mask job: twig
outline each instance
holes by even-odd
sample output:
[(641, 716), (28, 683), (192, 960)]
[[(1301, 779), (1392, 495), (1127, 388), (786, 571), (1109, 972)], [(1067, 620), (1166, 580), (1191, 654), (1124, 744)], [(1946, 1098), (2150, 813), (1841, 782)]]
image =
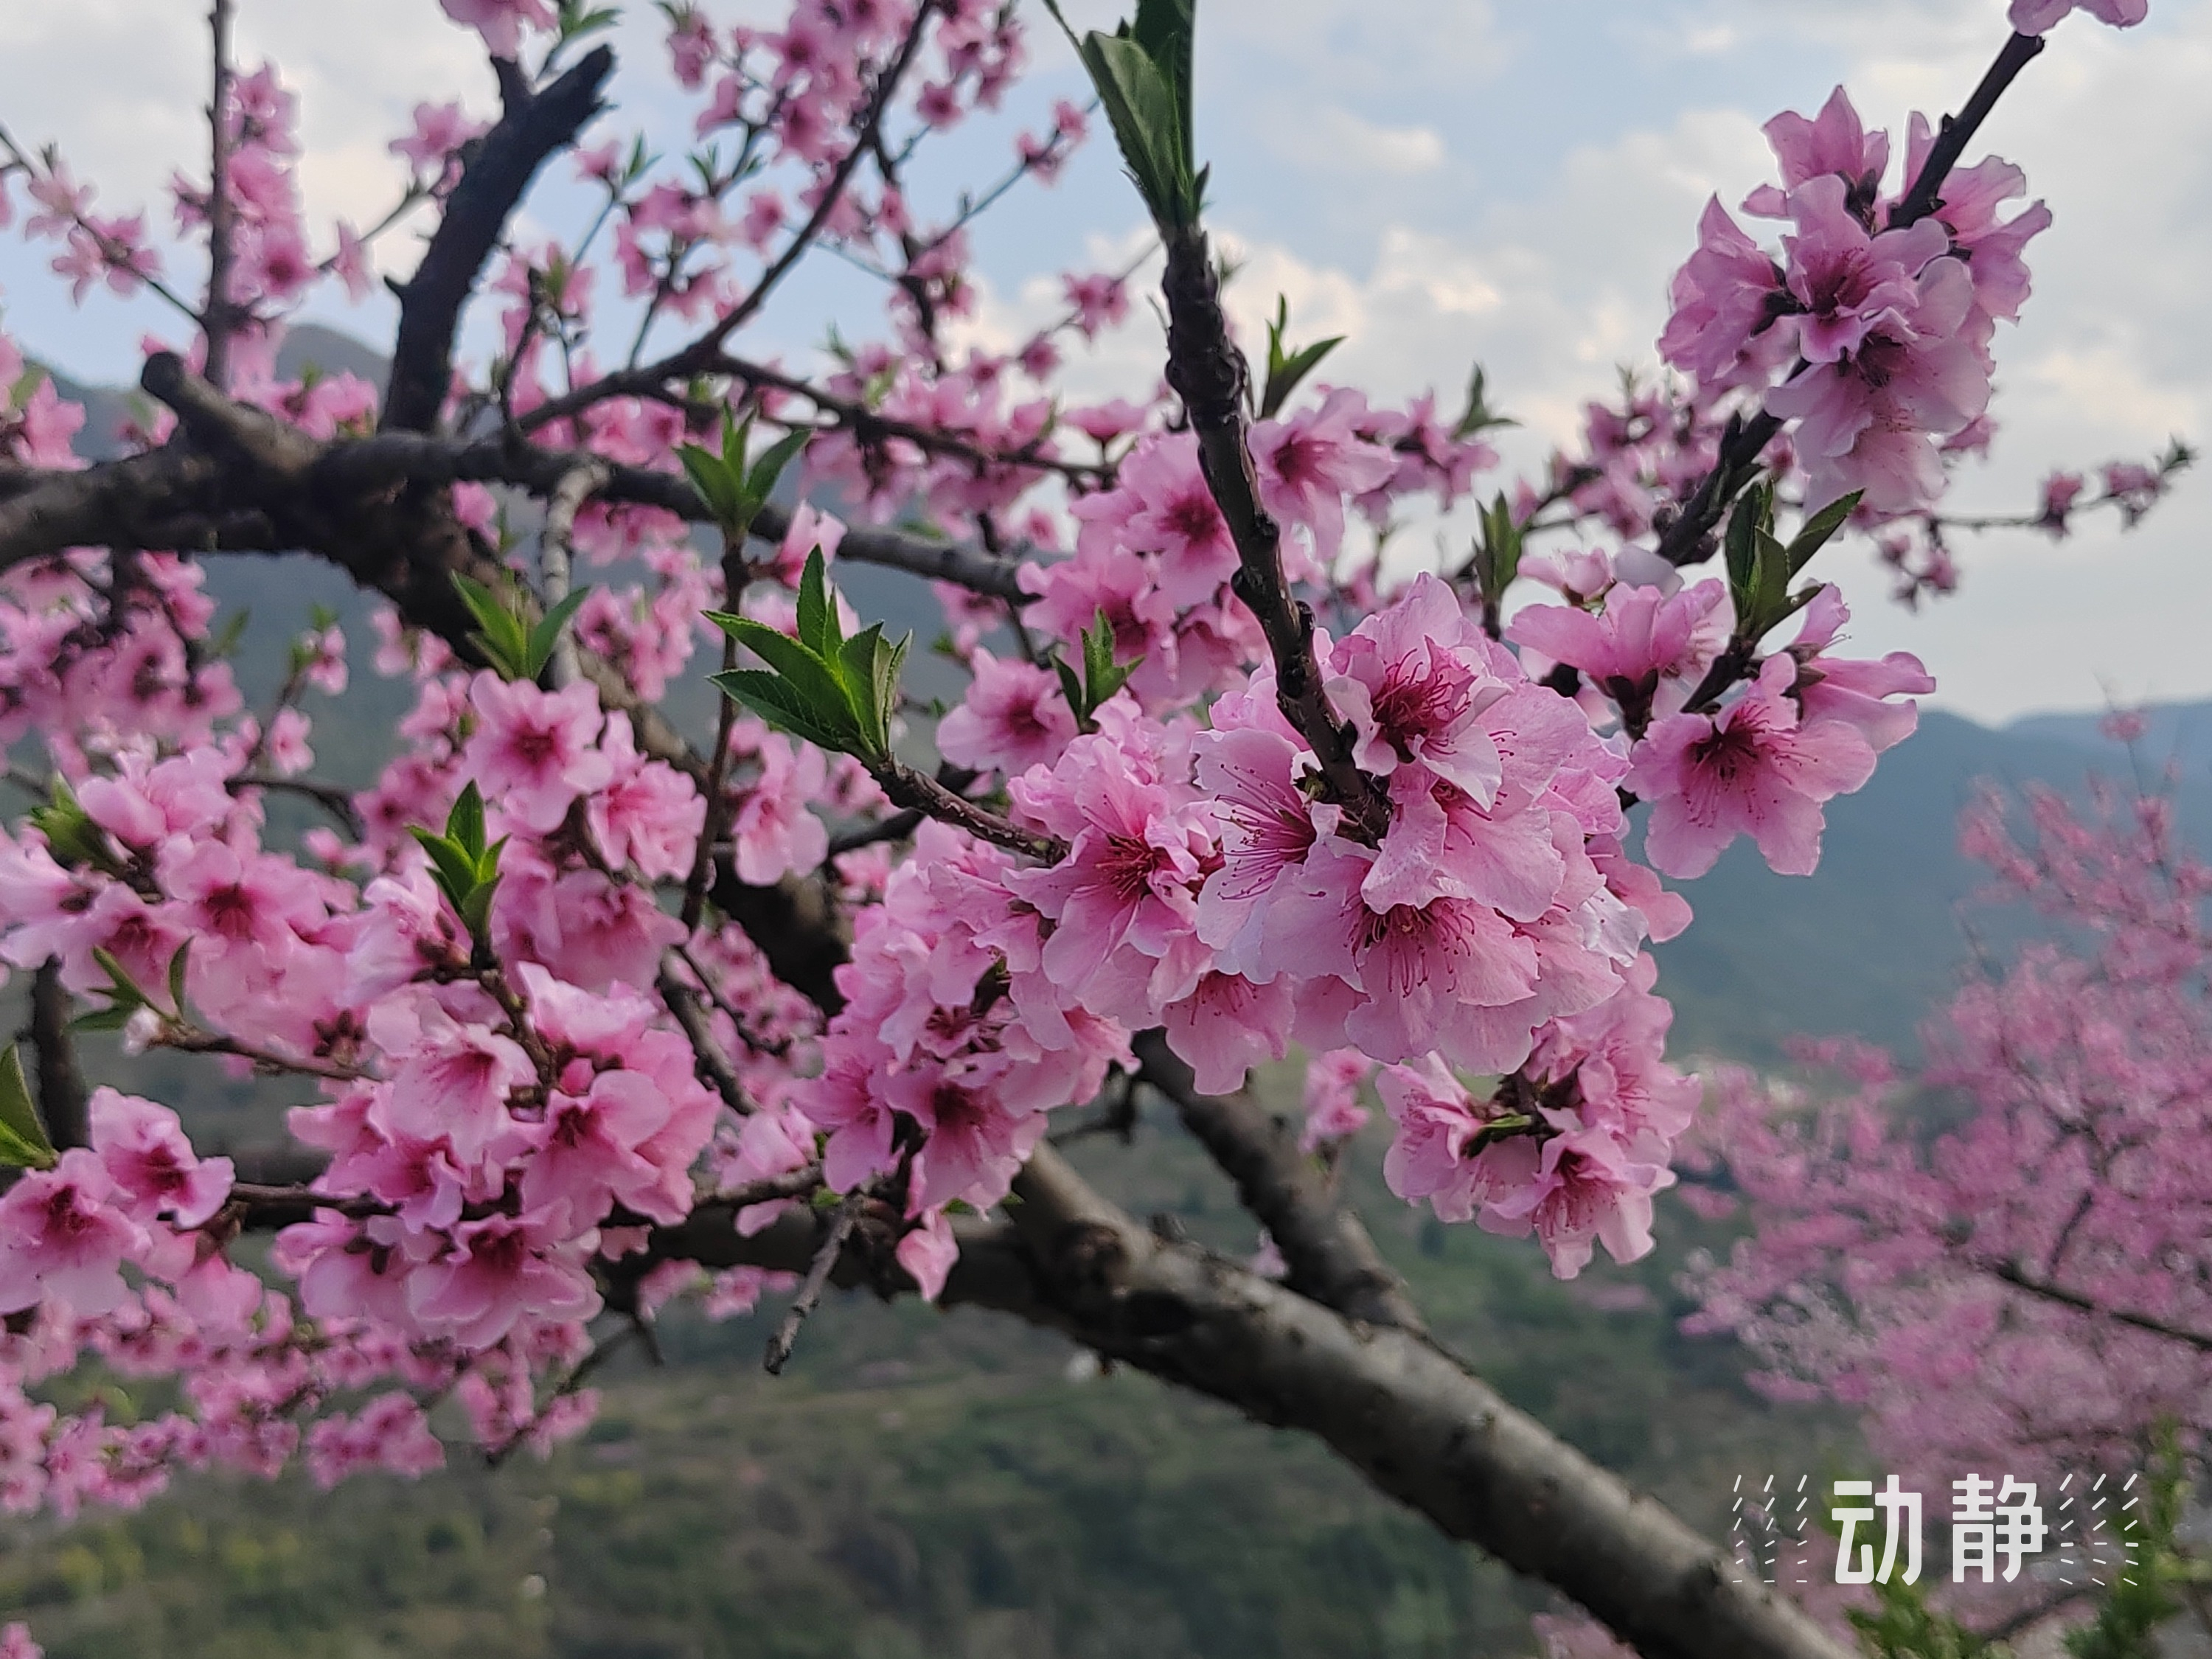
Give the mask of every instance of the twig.
[(359, 1081), (372, 1075), (362, 1068), (311, 1056), (301, 1058), (283, 1055), (222, 1035), (204, 1031), (188, 1025), (173, 1024), (156, 1039), (156, 1045), (185, 1053), (222, 1054), (246, 1060), (258, 1068), (276, 1072), (290, 1072), (343, 1082)]
[(695, 1055), (695, 1069), (716, 1091), (732, 1111), (744, 1116), (754, 1109), (732, 1064), (714, 1036), (698, 1001), (698, 993), (664, 969), (657, 981), (658, 990), (690, 1043)]
[(534, 94), (512, 64), (501, 75), (505, 111), (447, 198), (443, 216), (413, 277), (398, 288), (402, 313), (379, 428), (427, 431), (434, 424), (450, 387), (452, 351), (460, 312), (513, 211), (544, 161), (568, 144), (601, 107), (599, 91), (614, 68), (613, 52), (604, 45), (592, 51), (550, 86)]
[(229, 192), (229, 109), (232, 90), (231, 43), (232, 0), (213, 0), (210, 18), (213, 60), (212, 94), (208, 112), (210, 130), (210, 192), (209, 203), (209, 273), (206, 299), (201, 321), (205, 341), (204, 375), (215, 386), (227, 389), (230, 331), (235, 318), (230, 295), (234, 254), (234, 207)]
[(1194, 225), (1169, 237), (1164, 289), (1169, 313), (1167, 380), (1182, 398), (1199, 444), (1203, 474), (1231, 531), (1241, 561), (1231, 587), (1262, 626), (1275, 666), (1278, 704), (1314, 751), (1330, 799), (1345, 809), (1358, 831), (1379, 842), (1391, 822), (1387, 796), (1352, 759), (1352, 729), (1330, 706), (1315, 652), (1311, 610), (1290, 593), (1281, 559), (1279, 527), (1261, 506), (1246, 409), (1249, 373), (1243, 356), (1230, 338), (1219, 295), (1219, 280), (1204, 232)]
[(858, 1188), (841, 1200), (828, 1232), (817, 1249), (800, 1288), (767, 1346), (763, 1364), (770, 1375), (780, 1375), (791, 1357), (801, 1326), (817, 1305), (831, 1272), (854, 1227), (865, 1196)]
[(2212, 1335), (2187, 1330), (2148, 1316), (2109, 1308), (2082, 1294), (2028, 1276), (2016, 1263), (2004, 1262), (1988, 1266), (1986, 1270), (2000, 1280), (2034, 1296), (2191, 1346), (2201, 1352), (2212, 1352)]
[(938, 9), (938, 0), (922, 0), (899, 52), (878, 79), (852, 145), (830, 173), (809, 218), (741, 301), (720, 317), (708, 331), (673, 353), (642, 368), (617, 371), (536, 407), (521, 418), (526, 431), (574, 414), (641, 380), (656, 385), (684, 380), (709, 364), (732, 333), (752, 318), (815, 242), (842, 202), (851, 176), (869, 150), (872, 133), (883, 119), (899, 84), (917, 55), (928, 22)]
[(908, 808), (869, 823), (840, 832), (830, 836), (825, 858), (830, 860), (884, 842), (902, 840), (911, 836), (928, 815), (918, 809)]
[(1909, 226), (1941, 208), (1940, 190), (1979, 126), (2021, 71), (2043, 51), (2046, 43), (2043, 36), (2015, 33), (2010, 36), (1962, 109), (1956, 116), (1947, 114), (1942, 118), (1940, 132), (1917, 176), (1890, 215), (1887, 226), (1893, 228)]
[(40, 1112), (52, 1145), (62, 1150), (89, 1144), (88, 1093), (70, 1028), (70, 998), (61, 981), (59, 958), (50, 958), (37, 969), (32, 988), (32, 1015), (28, 1033), (37, 1062), (37, 1083)]
[[(540, 539), (540, 559), (545, 604), (549, 611), (559, 606), (570, 592), (570, 556), (575, 520), (584, 502), (606, 483), (611, 473), (605, 463), (586, 463), (573, 469), (562, 477), (551, 494)], [(564, 625), (555, 641), (549, 666), (554, 689), (563, 689), (575, 683), (580, 676), (577, 650), (571, 630)]]
[(291, 778), (258, 771), (240, 773), (227, 781), (226, 787), (234, 793), (245, 787), (301, 795), (324, 808), (356, 840), (362, 834), (364, 826), (349, 792), (340, 787), (307, 779)]
[(893, 804), (936, 817), (985, 841), (1050, 864), (1058, 862), (1068, 854), (1067, 844), (1056, 837), (1031, 832), (961, 796), (934, 778), (896, 760), (870, 769)]

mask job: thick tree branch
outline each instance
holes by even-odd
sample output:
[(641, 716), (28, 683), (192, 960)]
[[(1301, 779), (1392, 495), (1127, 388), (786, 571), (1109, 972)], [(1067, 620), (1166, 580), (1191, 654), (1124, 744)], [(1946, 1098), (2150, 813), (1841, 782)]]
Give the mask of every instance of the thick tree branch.
[[(1188, 1243), (1158, 1240), (1096, 1193), (1049, 1147), (1039, 1150), (1017, 1183), (1012, 1224), (963, 1221), (956, 1230), (962, 1248), (942, 1301), (993, 1308), (1060, 1331), (1098, 1352), (1228, 1403), (1259, 1422), (1316, 1434), (1376, 1485), (1455, 1536), (1563, 1590), (1650, 1659), (1848, 1659), (1848, 1651), (1776, 1592), (1744, 1579), (1720, 1550), (1516, 1409), (1449, 1356), (1415, 1334), (1359, 1323)], [(654, 1236), (649, 1256), (805, 1271), (830, 1224), (820, 1212), (789, 1214), (750, 1240), (737, 1237), (728, 1206), (714, 1206)], [(864, 1220), (830, 1279), (890, 1296), (911, 1287)]]
[[(693, 522), (706, 522), (707, 509), (681, 476), (605, 462), (586, 452), (513, 447), (499, 438), (470, 441), (401, 431), (323, 444), (268, 441), (252, 445), (258, 465), (243, 468), (222, 450), (239, 422), (277, 423), (258, 411), (194, 397), (181, 370), (149, 365), (144, 383), (166, 402), (173, 395), (193, 410), (195, 445), (174, 446), (68, 471), (16, 467), (0, 476), (0, 569), (82, 545), (276, 553), (305, 550), (334, 559), (361, 579), (403, 556), (417, 562), (467, 538), (456, 524), (412, 546), (368, 552), (370, 533), (433, 514), (435, 495), (456, 481), (505, 484), (545, 499), (580, 467), (605, 466), (607, 479), (599, 495), (609, 502), (657, 507)], [(949, 582), (1018, 604), (1033, 597), (1018, 585), (1019, 561), (906, 532), (855, 525), (842, 541), (839, 557)], [(773, 544), (789, 532), (789, 514), (771, 504), (755, 518), (754, 536)], [(448, 621), (465, 633), (473, 624), (452, 600), (447, 585)], [(343, 529), (341, 551), (317, 538)], [(363, 584), (389, 591), (372, 574)], [(216, 449), (197, 447), (212, 434)]]
[(1236, 1185), (1243, 1205), (1265, 1226), (1287, 1265), (1291, 1288), (1356, 1321), (1421, 1334), (1425, 1328), (1418, 1309), (1356, 1215), (1337, 1206), (1316, 1162), (1299, 1149), (1297, 1131), (1288, 1118), (1269, 1111), (1249, 1089), (1222, 1097), (1199, 1093), (1190, 1067), (1168, 1047), (1164, 1033), (1156, 1030), (1140, 1033), (1133, 1041), (1142, 1079), (1174, 1103), (1182, 1121)]
[(568, 145), (602, 106), (599, 94), (615, 66), (611, 50), (603, 46), (588, 53), (550, 86), (535, 94), (510, 64), (500, 75), (505, 106), (501, 119), (483, 140), (446, 203), (444, 216), (413, 277), (398, 288), (402, 314), (380, 424), (383, 429), (428, 430), (434, 425), (450, 386), (453, 343), (461, 312), (511, 216), (544, 161)]

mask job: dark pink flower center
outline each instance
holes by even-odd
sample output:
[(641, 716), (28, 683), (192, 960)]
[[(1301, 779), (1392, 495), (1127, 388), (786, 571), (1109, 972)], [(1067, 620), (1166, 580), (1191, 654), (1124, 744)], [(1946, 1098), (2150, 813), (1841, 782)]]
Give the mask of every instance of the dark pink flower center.
[(1110, 837), (1107, 851), (1098, 862), (1099, 875), (1104, 885), (1125, 905), (1134, 905), (1151, 894), (1152, 874), (1166, 866), (1165, 854), (1146, 842), (1130, 836)]
[(1383, 686), (1372, 700), (1372, 713), (1381, 734), (1404, 762), (1413, 760), (1413, 740), (1443, 732), (1464, 708), (1472, 677), (1462, 665), (1450, 662), (1421, 664), (1410, 656), (1393, 665), (1385, 676)]

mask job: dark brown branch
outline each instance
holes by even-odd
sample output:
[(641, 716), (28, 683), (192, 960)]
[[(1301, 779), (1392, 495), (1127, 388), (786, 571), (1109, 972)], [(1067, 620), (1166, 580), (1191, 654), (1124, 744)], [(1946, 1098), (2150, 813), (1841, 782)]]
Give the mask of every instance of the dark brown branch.
[(791, 1356), (802, 1324), (816, 1307), (856, 1222), (864, 1197), (858, 1190), (847, 1195), (838, 1205), (830, 1229), (823, 1237), (799, 1291), (767, 1345), (763, 1363), (769, 1374), (780, 1376)]
[(324, 809), (351, 836), (358, 839), (364, 827), (349, 791), (340, 787), (303, 778), (285, 777), (271, 774), (251, 772), (240, 774), (227, 781), (227, 787), (233, 793), (246, 787), (293, 794), (311, 800)]
[[(1740, 416), (1731, 418), (1715, 465), (1660, 535), (1656, 550), (1661, 556), (1677, 566), (1701, 562), (1717, 550), (1711, 538), (1737, 495), (1757, 476), (1761, 453), (1781, 432), (1784, 422), (1762, 410), (1747, 420)], [(1942, 186), (1978, 127), (2019, 72), (2043, 50), (2043, 39), (2015, 33), (2009, 38), (1959, 116), (1944, 116), (1941, 134), (1915, 180), (1892, 211), (1888, 223), (1893, 228), (1910, 225), (1938, 208)]]
[(230, 149), (228, 119), (232, 93), (231, 36), (232, 0), (214, 0), (210, 15), (213, 66), (211, 98), (208, 113), (210, 131), (210, 191), (208, 206), (209, 246), (208, 287), (201, 319), (205, 344), (204, 374), (216, 387), (227, 386), (228, 349), (233, 325), (239, 320), (231, 297), (235, 204), (231, 200), (228, 178)]
[(1190, 1067), (1170, 1050), (1161, 1030), (1141, 1032), (1133, 1042), (1142, 1079), (1174, 1103), (1183, 1122), (1237, 1186), (1241, 1202), (1269, 1232), (1289, 1269), (1287, 1282), (1293, 1290), (1355, 1320), (1421, 1334), (1425, 1324), (1402, 1283), (1382, 1259), (1358, 1216), (1337, 1206), (1315, 1161), (1299, 1149), (1297, 1132), (1287, 1117), (1269, 1111), (1248, 1089), (1224, 1097), (1199, 1093)]
[(694, 1052), (696, 1070), (702, 1080), (715, 1090), (726, 1106), (739, 1115), (748, 1115), (754, 1109), (730, 1060), (715, 1039), (696, 992), (665, 969), (658, 978), (658, 990), (684, 1032)]
[(1736, 496), (1757, 475), (1762, 453), (1783, 429), (1783, 421), (1762, 410), (1747, 421), (1740, 415), (1730, 417), (1716, 464), (1660, 536), (1656, 549), (1660, 556), (1677, 566), (1704, 562), (1717, 550), (1713, 533)]
[(937, 0), (922, 0), (897, 54), (878, 78), (855, 131), (854, 142), (828, 177), (808, 219), (740, 302), (718, 318), (710, 331), (652, 365), (616, 372), (533, 408), (520, 421), (525, 432), (571, 416), (610, 397), (680, 383), (709, 369), (730, 336), (757, 313), (772, 293), (815, 244), (841, 204), (852, 175), (869, 151), (873, 135), (887, 112), (899, 85), (916, 58), (929, 22), (937, 11)]
[[(241, 467), (221, 452), (223, 432), (238, 421), (276, 422), (258, 411), (191, 398), (180, 365), (158, 370), (149, 362), (147, 389), (192, 407), (199, 434), (219, 447), (173, 446), (75, 471), (13, 470), (0, 483), (0, 570), (82, 544), (276, 553), (306, 550), (334, 559), (367, 585), (387, 592), (386, 568), (396, 560), (458, 557), (459, 526), (406, 547), (371, 548), (377, 535), (430, 515), (429, 495), (458, 481), (507, 484), (544, 499), (579, 467), (605, 464), (589, 453), (395, 432), (319, 445), (295, 432), (301, 442), (261, 446), (255, 467)], [(1018, 604), (1032, 598), (1018, 583), (1018, 561), (898, 531), (854, 526), (842, 541), (839, 557), (947, 581)], [(708, 512), (681, 476), (612, 465), (601, 499), (659, 508), (703, 523)], [(775, 544), (789, 532), (789, 514), (772, 505), (756, 516), (754, 536)], [(450, 621), (463, 639), (474, 624), (453, 601), (445, 587)]]
[(896, 761), (871, 770), (894, 805), (939, 819), (985, 841), (1052, 865), (1067, 855), (1067, 844), (1054, 836), (1029, 831), (960, 795), (937, 779)]
[(2044, 37), (2014, 33), (2008, 39), (1959, 114), (1943, 116), (1941, 129), (1920, 172), (1889, 216), (1889, 228), (1906, 227), (1941, 208), (1941, 189), (1977, 131), (2021, 71), (2045, 49)]
[(1353, 761), (1351, 729), (1330, 706), (1315, 653), (1311, 610), (1291, 594), (1282, 564), (1279, 527), (1261, 505), (1247, 415), (1249, 372), (1244, 358), (1230, 337), (1219, 297), (1219, 281), (1204, 233), (1194, 227), (1169, 236), (1164, 284), (1169, 317), (1167, 380), (1181, 398), (1199, 444), (1202, 470), (1237, 549), (1240, 563), (1231, 586), (1262, 626), (1275, 667), (1278, 701), (1283, 713), (1315, 752), (1329, 798), (1345, 809), (1352, 825), (1370, 840), (1379, 841), (1390, 823), (1388, 800), (1378, 786)]
[[(1057, 1330), (1102, 1354), (1225, 1402), (1261, 1423), (1316, 1434), (1374, 1483), (1454, 1537), (1480, 1546), (1517, 1570), (1556, 1585), (1650, 1659), (1848, 1659), (1847, 1650), (1775, 1591), (1741, 1578), (1726, 1554), (1512, 1407), (1452, 1358), (1415, 1334), (1361, 1324), (1188, 1243), (1158, 1239), (1091, 1189), (1054, 1152), (1041, 1148), (1017, 1183), (1012, 1224), (963, 1220), (955, 1225), (961, 1249), (941, 1300), (999, 1310)], [(727, 1206), (708, 1206), (677, 1228), (656, 1231), (648, 1256), (802, 1271), (816, 1261), (830, 1219), (818, 1212), (786, 1216), (750, 1240), (737, 1237)], [(829, 1279), (897, 1295), (912, 1288), (863, 1222)]]
[(33, 981), (31, 1020), (28, 1033), (35, 1059), (39, 1111), (52, 1146), (63, 1149), (89, 1145), (88, 1092), (70, 1030), (70, 1000), (61, 981), (59, 960), (51, 958), (37, 969)]
[(956, 457), (981, 466), (1024, 469), (1054, 474), (1086, 488), (1110, 483), (1114, 469), (1103, 464), (1071, 461), (1038, 453), (1042, 437), (1021, 450), (1005, 451), (986, 448), (959, 434), (880, 414), (862, 402), (830, 393), (799, 377), (744, 360), (721, 356), (715, 360), (714, 372), (750, 386), (771, 387), (805, 399), (853, 434), (863, 446), (877, 445), (890, 438), (903, 439), (924, 452)]
[(487, 259), (540, 166), (568, 144), (602, 106), (599, 94), (615, 64), (612, 52), (604, 45), (587, 54), (550, 86), (533, 94), (514, 65), (497, 64), (504, 100), (502, 118), (483, 138), (447, 201), (443, 216), (413, 277), (398, 288), (402, 313), (380, 425), (384, 429), (428, 431), (434, 425), (449, 389), (453, 348), (460, 313)]
[(906, 809), (872, 823), (860, 824), (830, 836), (826, 856), (830, 860), (881, 842), (904, 840), (915, 833), (927, 815), (916, 809)]
[(2212, 1352), (2212, 1335), (2188, 1330), (2148, 1316), (2109, 1307), (2087, 1296), (2030, 1276), (2015, 1263), (2006, 1262), (1991, 1265), (1986, 1269), (1997, 1279), (2038, 1297), (2195, 1348), (2199, 1352)]

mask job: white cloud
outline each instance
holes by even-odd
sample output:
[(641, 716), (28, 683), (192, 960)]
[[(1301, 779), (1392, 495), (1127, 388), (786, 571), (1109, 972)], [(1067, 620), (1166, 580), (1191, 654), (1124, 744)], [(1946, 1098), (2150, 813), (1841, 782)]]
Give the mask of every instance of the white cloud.
[(1431, 172), (1445, 163), (1447, 150), (1444, 138), (1435, 128), (1424, 125), (1396, 126), (1376, 124), (1339, 106), (1330, 105), (1311, 113), (1281, 111), (1270, 125), (1269, 141), (1278, 154), (1295, 165), (1314, 172), (1359, 175), (1410, 175)]
[[(2003, 33), (2003, 0), (1593, 0), (1573, 6), (1499, 8), (1483, 0), (1208, 0), (1200, 61), (1202, 131), (1219, 149), (1217, 221), (1247, 262), (1231, 302), (1251, 338), (1281, 293), (1297, 337), (1351, 337), (1324, 371), (1395, 398), (1431, 386), (1449, 401), (1480, 358), (1500, 402), (1529, 423), (1522, 450), (1571, 433), (1583, 400), (1609, 391), (1618, 363), (1649, 363), (1670, 270), (1690, 247), (1696, 212), (1708, 193), (1735, 202), (1767, 167), (1758, 125), (1784, 102), (1807, 108), (1841, 80), (1871, 120), (1899, 127), (1906, 110), (1955, 107)], [(2002, 437), (1995, 460), (1961, 478), (1963, 505), (2017, 507), (2046, 466), (2142, 453), (2175, 431), (2212, 439), (2212, 339), (2203, 295), (2212, 252), (2212, 0), (2162, 0), (2145, 28), (2124, 33), (2071, 18), (1984, 129), (1988, 146), (2020, 161), (2057, 219), (2031, 253), (2038, 285), (2023, 327), (1999, 337)], [(2194, 480), (2135, 538), (2096, 530), (2057, 549), (2016, 535), (1962, 546), (1968, 591), (1917, 619), (1883, 605), (1875, 573), (1854, 570), (1863, 645), (1921, 650), (1958, 706), (1977, 712), (2098, 702), (2100, 679), (2212, 695), (2212, 659), (2196, 638), (2212, 608), (2212, 476)], [(203, 9), (164, 0), (79, 0), (73, 6), (0, 6), (9, 128), (26, 143), (58, 138), (108, 208), (160, 207), (169, 169), (204, 148)], [(398, 176), (383, 148), (419, 100), (492, 106), (479, 46), (428, 0), (249, 0), (239, 26), (247, 56), (276, 55), (303, 102), (310, 223), (380, 213)], [(1014, 343), (1060, 307), (1057, 280), (1024, 272), (1117, 264), (1140, 237), (1104, 235), (1079, 257), (1065, 200), (1033, 221), (1012, 202), (988, 232), (1000, 252), (973, 334)], [(68, 310), (42, 268), (50, 251), (0, 238), (9, 329), (82, 372), (129, 374), (144, 307)], [(1067, 392), (1079, 398), (1147, 389), (1158, 376), (1158, 325), (1142, 306), (1129, 327), (1093, 349), (1072, 348)], [(657, 131), (679, 122), (649, 8), (620, 31), (629, 111)], [(1127, 227), (1133, 204), (1113, 167), (1092, 155), (1071, 176), (1091, 188), (1073, 217)], [(829, 286), (786, 295), (790, 339), (816, 339)], [(1032, 60), (1068, 84), (1066, 47), (1036, 21)], [(1110, 21), (1119, 0), (1077, 0), (1079, 26)]]

